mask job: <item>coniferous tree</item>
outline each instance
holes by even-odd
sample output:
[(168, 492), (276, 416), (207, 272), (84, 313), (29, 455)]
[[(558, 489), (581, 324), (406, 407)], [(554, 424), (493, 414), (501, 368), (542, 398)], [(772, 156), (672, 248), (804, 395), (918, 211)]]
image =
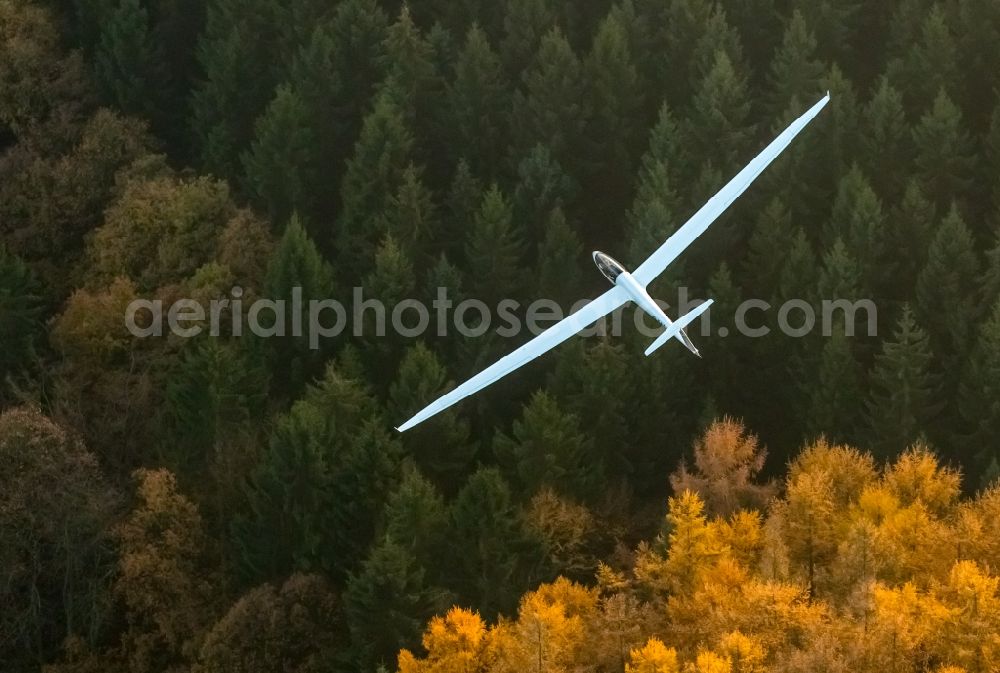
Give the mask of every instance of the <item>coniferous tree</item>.
[(552, 210), (558, 207), (566, 208), (573, 202), (578, 192), (578, 186), (554, 157), (547, 145), (539, 143), (519, 162), (517, 169), (518, 181), (513, 194), (511, 206), (514, 220), (527, 236), (529, 244), (539, 245), (543, 237), (547, 220)]
[(921, 25), (919, 40), (908, 48), (904, 56), (889, 63), (889, 76), (899, 89), (907, 94), (907, 103), (918, 109), (930, 108), (939, 92), (945, 91), (954, 101), (961, 80), (958, 76), (958, 64), (956, 39), (949, 24), (946, 9), (939, 3), (933, 3)]
[(576, 416), (562, 412), (555, 399), (546, 393), (539, 392), (525, 405), (521, 419), (514, 421), (512, 435), (499, 434), (494, 441), (494, 452), (506, 466), (517, 488), (529, 497), (545, 485), (571, 496), (585, 499), (594, 495), (604, 473), (604, 463), (595, 453), (593, 443), (579, 431), (579, 420)]
[(389, 497), (385, 505), (384, 520), (385, 535), (408, 551), (417, 563), (427, 569), (430, 577), (436, 581), (447, 581), (447, 572), (439, 561), (446, 556), (450, 530), (449, 511), (442, 496), (432, 483), (413, 467), (405, 470), (398, 487)]
[(780, 199), (775, 196), (758, 215), (755, 226), (748, 242), (748, 247), (742, 268), (742, 286), (746, 288), (749, 296), (766, 300), (771, 299), (777, 290), (784, 262), (780, 256), (774, 253), (778, 250), (791, 250), (794, 231), (792, 227), (790, 215)]
[(620, 212), (629, 195), (635, 159), (639, 151), (638, 142), (641, 137), (635, 123), (643, 106), (643, 90), (625, 29), (612, 14), (601, 22), (584, 65), (589, 102), (592, 111), (586, 136), (591, 146), (588, 171), (592, 194), (599, 196), (588, 210), (595, 219), (611, 218)]
[(351, 634), (351, 664), (358, 670), (375, 670), (392, 664), (401, 649), (414, 647), (418, 641), (423, 623), (436, 613), (445, 609), (447, 597), (440, 589), (429, 586), (426, 581), (426, 570), (416, 562), (410, 551), (389, 538), (385, 538), (374, 546), (360, 570), (350, 576), (344, 595), (344, 608)]
[(977, 315), (977, 282), (979, 265), (974, 250), (972, 235), (954, 206), (941, 222), (929, 248), (926, 264), (918, 276), (916, 288), (916, 311), (918, 320), (930, 333), (932, 349), (940, 359), (941, 370), (949, 374), (944, 382), (946, 399), (954, 390), (954, 376), (969, 350), (973, 336), (973, 322)]
[(487, 35), (474, 23), (466, 34), (465, 42), (454, 63), (454, 78), (448, 87), (450, 142), (465, 159), (469, 169), (484, 177), (492, 177), (501, 159), (507, 126), (507, 116), (509, 108), (509, 86), (498, 56), (493, 50)]
[(101, 28), (101, 33), (94, 56), (95, 73), (105, 95), (127, 113), (142, 115), (157, 114), (161, 89), (157, 85), (159, 71), (158, 67), (163, 61), (150, 29), (149, 13), (139, 0), (119, 0), (112, 10)]
[(545, 226), (544, 237), (539, 245), (537, 271), (539, 296), (554, 300), (564, 308), (572, 305), (579, 297), (580, 263), (583, 253), (583, 248), (579, 238), (574, 230), (567, 222), (561, 207), (557, 206), (551, 210)]
[(747, 72), (747, 65), (743, 57), (743, 49), (739, 32), (728, 22), (726, 10), (717, 5), (712, 8), (712, 12), (698, 37), (690, 57), (690, 77), (691, 85), (695, 90), (715, 66), (720, 51), (724, 53), (736, 71)]
[(796, 8), (787, 22), (781, 44), (774, 56), (770, 66), (769, 82), (771, 90), (770, 107), (771, 117), (777, 117), (785, 110), (793, 99), (798, 99), (802, 104), (813, 99), (815, 92), (820, 91), (820, 80), (823, 74), (823, 65), (816, 55), (817, 45), (816, 38), (802, 13)]
[[(452, 408), (439, 414), (405, 434), (402, 441), (423, 473), (446, 493), (455, 493), (474, 458), (476, 447), (469, 439), (469, 424)], [(407, 351), (399, 367), (399, 374), (389, 390), (389, 415), (401, 422), (408, 418), (449, 389), (445, 371), (434, 354), (419, 342)]]
[(975, 159), (971, 152), (970, 137), (965, 129), (961, 113), (943, 89), (937, 95), (931, 108), (913, 129), (913, 140), (916, 150), (915, 162), (918, 174), (922, 180), (925, 194), (929, 196), (938, 208), (943, 209), (952, 201), (966, 197), (975, 168)]
[(479, 299), (492, 306), (501, 299), (514, 297), (523, 285), (522, 260), (523, 248), (520, 232), (515, 228), (510, 204), (495, 183), (485, 194), (466, 239), (465, 254), (470, 291)]
[(385, 232), (400, 244), (417, 263), (424, 263), (427, 251), (440, 235), (440, 228), (436, 204), (430, 191), (425, 187), (421, 170), (412, 164), (403, 171), (398, 189), (387, 201), (383, 215)]
[(867, 406), (870, 434), (879, 457), (889, 459), (916, 442), (932, 422), (939, 405), (931, 372), (932, 356), (928, 335), (917, 323), (909, 306), (905, 305), (892, 337), (883, 342), (870, 377), (870, 392)]
[(384, 89), (376, 98), (373, 109), (365, 118), (363, 127), (341, 184), (342, 208), (335, 239), (339, 250), (351, 251), (344, 259), (346, 272), (359, 276), (368, 267), (374, 258), (375, 248), (381, 239), (377, 228), (384, 205), (389, 196), (397, 191), (404, 172), (410, 161), (413, 145), (413, 138), (400, 108), (389, 91)]
[(857, 289), (868, 294), (882, 287), (886, 281), (891, 281), (892, 277), (887, 271), (884, 260), (887, 254), (885, 236), (885, 220), (880, 200), (856, 165), (841, 179), (833, 206), (830, 225), (825, 237), (831, 244), (838, 238), (842, 239), (844, 246), (856, 256), (860, 283)]
[(539, 550), (528, 541), (521, 530), (509, 486), (496, 468), (481, 468), (468, 479), (451, 504), (452, 527), (451, 531), (452, 555), (455, 565), (450, 586), (456, 590), (462, 603), (469, 605), (485, 616), (491, 616), (501, 613), (509, 614), (515, 605), (518, 594), (528, 586), (527, 570), (537, 559)]
[(965, 366), (960, 387), (961, 411), (965, 431), (961, 432), (961, 444), (965, 447), (963, 459), (973, 458), (980, 474), (983, 478), (979, 486), (987, 487), (991, 479), (995, 477), (995, 463), (1000, 460), (997, 438), (1000, 434), (1000, 301), (996, 301), (988, 318), (981, 326), (976, 344)]
[[(268, 215), (272, 223), (284, 223), (294, 213), (315, 213), (316, 174), (319, 167), (315, 153), (316, 143), (307, 109), (297, 92), (286, 85), (280, 85), (273, 99), (255, 125), (255, 136), (249, 150), (242, 155), (242, 161), (247, 178), (248, 188)], [(312, 230), (315, 235), (317, 227), (313, 226)]]
[(293, 215), (269, 263), (265, 279), (264, 296), (270, 299), (283, 302), (283, 310), (278, 310), (274, 327), (281, 330), (265, 342), (271, 358), (270, 367), (276, 392), (294, 397), (316, 373), (322, 361), (322, 350), (310, 343), (309, 326), (301, 324), (311, 300), (320, 301), (330, 299), (334, 293), (333, 273), (328, 263), (324, 260), (297, 217)]
[(504, 36), (500, 44), (501, 58), (510, 78), (516, 77), (528, 68), (537, 51), (543, 36), (557, 23), (556, 11), (551, 0), (507, 0), (505, 4), (505, 14), (503, 20)]
[(860, 160), (866, 175), (870, 176), (877, 193), (886, 201), (894, 201), (902, 196), (905, 179), (899, 171), (881, 170), (881, 166), (902, 166), (910, 164), (911, 140), (901, 95), (892, 85), (888, 77), (882, 76), (864, 110), (860, 143)]
[(538, 143), (544, 143), (550, 148), (555, 159), (563, 166), (574, 166), (579, 155), (575, 152), (583, 136), (587, 117), (585, 85), (583, 70), (578, 58), (560, 30), (554, 27), (542, 39), (530, 67), (524, 70), (521, 88), (514, 93), (511, 119), (513, 134), (512, 146), (520, 157)]
[(913, 298), (918, 276), (926, 262), (935, 222), (937, 218), (934, 206), (924, 195), (917, 179), (912, 179), (907, 183), (901, 203), (891, 211), (887, 219), (886, 245), (893, 258), (891, 269), (881, 274), (883, 282), (882, 286), (889, 297), (898, 301), (909, 300)]

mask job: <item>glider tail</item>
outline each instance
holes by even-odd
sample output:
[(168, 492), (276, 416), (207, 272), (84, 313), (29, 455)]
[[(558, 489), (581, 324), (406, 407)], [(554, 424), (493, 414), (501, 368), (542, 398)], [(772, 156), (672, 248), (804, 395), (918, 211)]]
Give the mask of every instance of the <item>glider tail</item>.
[(685, 345), (695, 354), (701, 356), (685, 333), (684, 329), (710, 307), (714, 300), (710, 299), (683, 316), (662, 333), (657, 338), (645, 351), (645, 355), (648, 356), (672, 338), (680, 336)]

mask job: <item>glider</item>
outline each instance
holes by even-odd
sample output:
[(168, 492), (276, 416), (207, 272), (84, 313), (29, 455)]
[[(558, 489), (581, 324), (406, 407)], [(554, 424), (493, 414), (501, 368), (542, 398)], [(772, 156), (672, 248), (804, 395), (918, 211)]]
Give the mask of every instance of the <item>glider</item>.
[(706, 301), (673, 323), (646, 291), (646, 287), (726, 210), (791, 142), (795, 137), (828, 103), (830, 96), (828, 91), (825, 96), (791, 124), (648, 258), (631, 273), (609, 255), (597, 250), (591, 254), (599, 270), (613, 285), (611, 289), (451, 391), (431, 403), (396, 429), (404, 432), (480, 390), (553, 348), (631, 300), (662, 324), (666, 330), (644, 351), (647, 356), (671, 339), (676, 338), (694, 354), (701, 356), (683, 329), (711, 306), (712, 300)]

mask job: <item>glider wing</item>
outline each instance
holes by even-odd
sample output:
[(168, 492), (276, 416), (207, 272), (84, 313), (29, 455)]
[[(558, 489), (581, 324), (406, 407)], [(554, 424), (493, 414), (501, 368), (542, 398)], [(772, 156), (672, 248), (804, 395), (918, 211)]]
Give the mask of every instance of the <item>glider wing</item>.
[(829, 102), (830, 96), (828, 92), (824, 97), (790, 125), (724, 187), (708, 201), (658, 249), (633, 272), (632, 276), (644, 286), (648, 284), (658, 276), (739, 197), (760, 174), (791, 142), (795, 137), (822, 109)]
[(430, 404), (396, 429), (401, 432), (405, 431), (454, 404), (464, 398), (475, 393), (523, 365), (543, 354), (629, 301), (630, 296), (624, 289), (615, 286), (574, 313), (544, 331), (525, 344)]

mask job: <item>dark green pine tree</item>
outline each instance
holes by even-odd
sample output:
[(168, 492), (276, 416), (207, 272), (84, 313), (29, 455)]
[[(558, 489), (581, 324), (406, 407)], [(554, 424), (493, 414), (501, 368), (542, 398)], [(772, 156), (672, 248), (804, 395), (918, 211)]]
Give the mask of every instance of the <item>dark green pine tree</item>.
[(819, 296), (823, 299), (847, 299), (853, 301), (860, 298), (864, 295), (862, 275), (857, 264), (842, 239), (838, 237), (823, 258), (817, 286)]
[(420, 163), (427, 167), (433, 183), (445, 179), (450, 168), (448, 155), (435, 149), (446, 146), (445, 140), (450, 133), (445, 78), (438, 70), (436, 54), (432, 45), (413, 21), (408, 4), (403, 3), (398, 19), (389, 28), (384, 44), (385, 51), (382, 67), (386, 74), (383, 86), (394, 97), (408, 128), (412, 130), (417, 141), (414, 148)]
[(856, 60), (854, 52), (857, 45), (856, 35), (861, 21), (866, 13), (877, 11), (864, 5), (860, 0), (796, 0), (791, 3), (793, 11), (802, 13), (806, 24), (815, 33), (819, 56), (823, 61), (855, 64)]
[(538, 280), (538, 297), (555, 300), (565, 311), (579, 298), (581, 273), (581, 259), (583, 259), (583, 246), (575, 231), (567, 222), (562, 209), (557, 206), (551, 211), (545, 226), (544, 237), (539, 246), (536, 276)]
[(592, 111), (587, 129), (586, 137), (590, 146), (587, 170), (587, 182), (590, 186), (584, 192), (586, 210), (594, 220), (607, 220), (621, 212), (631, 194), (633, 176), (642, 138), (637, 121), (644, 104), (643, 95), (644, 89), (634, 62), (627, 32), (614, 15), (609, 15), (601, 23), (594, 38), (591, 50), (584, 64), (588, 94)]
[(462, 262), (464, 255), (464, 238), (483, 199), (483, 185), (472, 171), (469, 163), (463, 157), (456, 165), (444, 206), (441, 250), (454, 262)]
[(579, 187), (575, 180), (569, 177), (546, 145), (540, 143), (532, 148), (530, 152), (520, 161), (517, 168), (518, 180), (512, 199), (513, 219), (526, 234), (527, 244), (533, 247), (539, 245), (544, 235), (546, 223), (551, 212), (554, 208), (567, 206), (573, 202), (579, 192)]
[(715, 3), (704, 0), (672, 0), (668, 2), (653, 2), (642, 0), (638, 4), (638, 13), (647, 19), (653, 32), (652, 63), (647, 78), (653, 88), (652, 94), (655, 100), (681, 101), (690, 99), (693, 92), (690, 74), (694, 69), (693, 60), (698, 42), (709, 25), (716, 7)]
[(795, 10), (788, 20), (783, 37), (770, 65), (769, 82), (771, 91), (769, 108), (771, 117), (779, 117), (795, 99), (801, 104), (806, 104), (813, 100), (821, 90), (820, 81), (824, 72), (824, 67), (817, 55), (817, 43), (815, 35), (800, 10)]
[(498, 55), (494, 52), (484, 31), (474, 23), (466, 35), (465, 42), (454, 63), (454, 78), (448, 85), (448, 117), (450, 133), (448, 146), (465, 158), (470, 170), (481, 176), (492, 179), (502, 158), (508, 130), (508, 115), (510, 106), (509, 87)]
[(802, 387), (802, 394), (808, 401), (805, 424), (807, 433), (812, 437), (823, 435), (836, 442), (856, 442), (862, 419), (864, 390), (861, 369), (853, 352), (853, 338), (845, 335), (845, 326), (842, 321), (835, 321), (831, 328), (831, 334), (823, 339), (818, 365)]
[(893, 268), (886, 266), (886, 258), (891, 251), (886, 250), (886, 225), (881, 202), (858, 167), (854, 166), (840, 181), (829, 225), (823, 238), (831, 245), (838, 238), (842, 240), (845, 247), (856, 260), (860, 283), (857, 290), (868, 295), (893, 283)]
[(913, 129), (913, 142), (916, 148), (915, 162), (918, 176), (923, 180), (924, 193), (929, 196), (939, 209), (945, 209), (951, 201), (966, 197), (975, 171), (976, 162), (969, 135), (965, 127), (960, 111), (942, 89), (935, 99), (933, 106)]
[(939, 359), (941, 369), (945, 374), (943, 380), (945, 399), (953, 398), (957, 376), (971, 346), (973, 327), (978, 314), (978, 298), (979, 264), (972, 235), (954, 206), (940, 224), (929, 248), (926, 264), (918, 276), (916, 288), (916, 314), (919, 321), (930, 333), (932, 349)]
[(703, 158), (703, 165), (711, 166), (725, 174), (727, 179), (746, 163), (750, 141), (754, 136), (755, 129), (749, 118), (750, 109), (746, 75), (737, 68), (726, 53), (720, 50), (716, 52), (713, 64), (704, 78), (697, 84), (687, 121), (681, 128), (685, 150), (693, 157)]
[(530, 65), (537, 51), (543, 36), (557, 24), (557, 13), (552, 0), (508, 0), (504, 3), (505, 9), (503, 20), (504, 36), (500, 43), (501, 58), (509, 78), (519, 77)]
[(743, 54), (743, 49), (738, 30), (727, 19), (727, 13), (721, 6), (715, 5), (694, 46), (690, 59), (689, 77), (692, 88), (696, 90), (716, 65), (719, 51), (724, 52), (737, 71), (746, 73), (747, 69)]
[(206, 25), (198, 44), (198, 59), (203, 77), (192, 93), (192, 113), (191, 126), (202, 167), (218, 176), (235, 181), (240, 177), (240, 156), (249, 146), (254, 135), (255, 122), (273, 96), (275, 88), (284, 75), (284, 62), (274, 54), (285, 54), (293, 39), (294, 22), (290, 18), (288, 5), (274, 0), (213, 0), (206, 7)]
[(886, 221), (886, 249), (892, 255), (891, 269), (882, 274), (884, 280), (892, 281), (882, 286), (888, 298), (899, 302), (913, 300), (918, 275), (925, 265), (935, 225), (938, 219), (934, 206), (924, 195), (920, 188), (919, 180), (912, 177), (906, 185), (901, 203), (890, 211)]
[[(824, 111), (824, 129), (817, 132), (814, 139), (815, 146), (827, 160), (820, 162), (814, 162), (815, 169), (812, 174), (804, 177), (815, 181), (818, 190), (822, 190), (828, 185), (831, 189), (852, 164), (856, 163), (860, 152), (858, 148), (861, 124), (860, 117), (860, 104), (852, 83), (837, 64), (833, 64), (821, 80), (821, 89), (829, 92), (831, 99)], [(813, 207), (822, 207), (822, 202), (818, 202)], [(820, 97), (818, 91), (814, 98)]]
[(981, 104), (983, 92), (989, 91), (996, 86), (992, 74), (1000, 71), (1000, 56), (992, 46), (1000, 43), (1000, 8), (990, 0), (960, 0), (954, 5), (948, 5), (953, 8), (951, 15), (954, 34), (958, 43), (957, 52), (963, 90), (955, 96), (967, 114), (971, 128), (977, 131), (984, 129), (988, 122), (989, 110)]
[(889, 78), (882, 76), (864, 110), (862, 125), (863, 132), (860, 136), (860, 153), (859, 160), (866, 174), (870, 176), (876, 191), (882, 198), (890, 202), (895, 202), (902, 197), (905, 178), (901, 171), (883, 170), (885, 166), (910, 166), (912, 147), (910, 129), (907, 122), (901, 95), (891, 84)]
[(522, 74), (522, 87), (515, 92), (512, 103), (512, 158), (516, 161), (538, 143), (544, 143), (550, 148), (555, 159), (564, 167), (575, 166), (580, 158), (578, 149), (584, 134), (587, 117), (587, 100), (583, 69), (575, 53), (559, 29), (553, 28), (543, 38), (531, 64)]
[[(595, 451), (605, 463), (605, 475), (607, 479), (628, 475), (638, 466), (631, 463), (632, 444), (628, 427), (628, 410), (631, 397), (623, 391), (631, 390), (628, 375), (629, 365), (625, 358), (625, 346), (615, 340), (599, 338), (595, 339), (576, 339), (567, 344), (560, 352), (556, 368), (549, 380), (548, 388), (561, 407), (578, 419), (581, 431), (591, 438)], [(622, 394), (608, 396), (608, 390), (619, 390)]]
[(383, 516), (385, 535), (408, 551), (418, 564), (426, 568), (432, 581), (444, 584), (448, 582), (446, 564), (441, 564), (441, 559), (447, 558), (450, 529), (449, 511), (442, 496), (435, 486), (414, 467), (405, 468), (398, 488), (388, 498)]
[(361, 568), (349, 577), (344, 595), (344, 609), (351, 636), (350, 661), (352, 670), (365, 671), (385, 670), (393, 665), (400, 650), (414, 648), (418, 645), (425, 622), (437, 613), (447, 609), (449, 597), (442, 589), (428, 585), (425, 567), (419, 565), (409, 549), (386, 537), (374, 547)]
[(240, 576), (246, 583), (256, 583), (297, 571), (323, 571), (341, 579), (363, 556), (386, 498), (397, 487), (400, 455), (399, 443), (387, 435), (385, 420), (378, 415), (375, 402), (356, 381), (343, 377), (331, 365), (320, 385), (309, 387), (304, 397), (276, 422), (268, 444), (246, 486), (246, 507), (233, 521), (231, 539)]
[[(470, 439), (469, 425), (454, 408), (444, 411), (404, 434), (402, 438), (404, 446), (422, 471), (445, 493), (452, 494), (457, 491), (475, 458), (476, 446)], [(419, 342), (407, 351), (399, 367), (399, 373), (389, 390), (388, 414), (398, 423), (405, 421), (431, 401), (450, 390), (453, 385), (449, 382), (444, 368), (432, 352)]]
[(498, 434), (494, 439), (494, 453), (505, 467), (517, 489), (529, 498), (541, 488), (547, 486), (572, 497), (588, 500), (598, 495), (606, 465), (595, 453), (593, 441), (581, 432), (578, 419), (575, 415), (563, 412), (554, 398), (541, 390), (524, 406), (521, 418), (514, 421), (512, 435)]
[(485, 194), (472, 226), (468, 233), (465, 246), (465, 254), (468, 285), (471, 295), (493, 307), (503, 298), (514, 298), (523, 286), (524, 276), (522, 264), (523, 252), (522, 238), (513, 223), (511, 206), (495, 183)]
[[(316, 139), (312, 129), (310, 116), (300, 96), (288, 85), (280, 85), (276, 91), (275, 96), (255, 125), (255, 137), (249, 150), (243, 153), (242, 158), (248, 190), (256, 199), (258, 205), (268, 214), (272, 224), (284, 223), (294, 212), (315, 213), (315, 197), (318, 192), (317, 174), (319, 170)], [(310, 222), (313, 235), (318, 235), (317, 226)]]
[(449, 585), (458, 593), (460, 603), (480, 612), (484, 619), (493, 619), (499, 614), (512, 614), (522, 593), (535, 580), (529, 574), (532, 567), (540, 561), (541, 549), (524, 535), (519, 522), (519, 515), (507, 483), (496, 468), (481, 468), (468, 479), (451, 504), (451, 558), (454, 562)]
[(961, 457), (967, 464), (974, 463), (981, 478), (980, 486), (985, 488), (996, 476), (996, 464), (1000, 459), (997, 438), (1000, 434), (1000, 300), (993, 305), (990, 316), (981, 326), (977, 342), (964, 369), (960, 389), (960, 408), (964, 431), (960, 433), (958, 445), (964, 447)]
[(156, 47), (157, 43), (151, 34), (149, 13), (139, 0), (118, 0), (100, 29), (100, 37), (93, 56), (95, 76), (105, 96), (126, 113), (148, 117), (157, 113), (161, 100), (158, 79), (158, 67), (162, 62), (162, 55)]
[(901, 92), (905, 92), (908, 107), (922, 109), (930, 108), (939, 92), (945, 91), (953, 100), (962, 80), (958, 75), (958, 57), (956, 40), (948, 21), (947, 10), (939, 3), (934, 3), (930, 8), (922, 24), (917, 44), (909, 45), (901, 57), (896, 58), (888, 65), (888, 76)]
[(392, 236), (386, 235), (375, 254), (372, 269), (363, 278), (363, 294), (366, 300), (376, 300), (385, 308), (381, 311), (365, 311), (362, 318), (363, 342), (363, 353), (368, 373), (381, 391), (396, 377), (396, 366), (402, 356), (404, 343), (396, 327), (409, 330), (419, 328), (419, 313), (413, 310), (401, 311), (398, 315), (398, 323), (393, 320), (394, 311), (403, 301), (413, 299), (416, 288), (416, 276), (413, 263), (406, 251)]
[(818, 281), (818, 271), (819, 267), (813, 247), (801, 226), (796, 228), (788, 254), (780, 274), (776, 299), (778, 304), (794, 299), (801, 299), (809, 301), (815, 300), (815, 291)]
[(355, 276), (361, 275), (369, 269), (377, 246), (381, 239), (381, 215), (390, 196), (398, 191), (404, 172), (411, 162), (413, 139), (398, 105), (386, 89), (376, 97), (374, 108), (365, 118), (361, 134), (355, 146), (353, 156), (349, 159), (341, 187), (342, 209), (335, 236), (337, 249), (352, 252), (343, 257), (344, 273)]
[(267, 391), (267, 376), (260, 362), (256, 362), (247, 351), (214, 338), (204, 338), (189, 346), (168, 379), (163, 412), (165, 429), (160, 453), (166, 465), (176, 473), (200, 478), (218, 445), (250, 439), (257, 419), (263, 414)]
[(749, 240), (741, 274), (742, 284), (749, 296), (770, 301), (776, 294), (785, 260), (783, 256), (775, 252), (791, 250), (794, 232), (789, 212), (779, 197), (774, 197), (758, 214), (755, 226)]
[[(745, 366), (749, 359), (745, 349), (749, 343), (734, 330), (734, 316), (743, 299), (741, 288), (734, 283), (731, 271), (727, 263), (722, 261), (709, 279), (707, 294), (715, 300), (710, 312), (711, 336), (719, 336), (707, 344), (719, 365), (706, 377), (710, 384), (710, 391), (720, 414), (745, 417), (748, 400), (740, 383), (744, 379)], [(687, 332), (695, 340), (704, 333), (697, 330), (700, 323), (695, 323)]]
[(384, 220), (383, 230), (394, 238), (407, 252), (411, 259), (420, 264), (427, 262), (427, 251), (432, 248), (437, 249), (436, 243), (441, 233), (438, 211), (431, 192), (424, 185), (423, 172), (411, 163), (403, 172), (397, 192), (388, 199), (383, 216)]
[[(627, 215), (628, 227), (626, 264), (638, 264), (658, 248), (667, 237), (682, 224), (678, 220), (684, 210), (674, 185), (678, 183), (678, 173), (685, 165), (677, 124), (668, 107), (664, 105), (660, 111), (658, 120), (651, 133), (649, 147), (641, 160), (636, 197)], [(671, 279), (681, 279), (683, 259), (671, 266), (661, 284), (665, 285)]]
[(880, 353), (875, 356), (875, 363), (870, 375), (870, 392), (866, 403), (870, 438), (878, 459), (891, 460), (926, 433), (941, 405), (931, 372), (932, 354), (928, 335), (917, 323), (909, 305), (905, 305), (892, 336), (883, 342)]
[[(269, 263), (264, 284), (264, 296), (270, 299), (284, 301), (283, 322), (274, 326), (281, 328), (281, 332), (266, 340), (273, 391), (290, 399), (297, 396), (305, 384), (319, 371), (324, 358), (324, 348), (312, 348), (306, 317), (310, 301), (331, 299), (334, 291), (333, 273), (328, 263), (324, 260), (297, 217), (292, 217)], [(299, 314), (296, 318), (295, 305), (299, 302)]]
[(29, 267), (19, 258), (8, 251), (5, 245), (0, 244), (0, 343), (4, 344), (0, 352), (0, 400), (7, 400), (11, 384), (16, 376), (32, 367), (44, 332), (43, 310), (44, 306), (42, 291)]

